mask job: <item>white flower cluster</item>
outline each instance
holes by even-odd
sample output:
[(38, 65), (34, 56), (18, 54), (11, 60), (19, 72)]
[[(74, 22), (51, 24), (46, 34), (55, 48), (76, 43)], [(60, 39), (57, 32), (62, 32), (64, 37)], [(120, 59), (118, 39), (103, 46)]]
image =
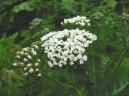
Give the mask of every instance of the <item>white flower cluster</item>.
[(41, 77), (40, 67), (39, 66), (40, 62), (41, 62), (39, 58), (37, 59), (35, 59), (38, 53), (37, 52), (38, 48), (39, 50), (39, 45), (38, 47), (35, 43), (34, 45), (31, 46), (33, 47), (28, 47), (24, 48), (20, 51), (18, 51), (16, 55), (17, 63), (14, 63), (13, 66), (18, 67), (20, 67), (22, 71), (23, 71), (25, 76), (34, 75), (38, 75), (36, 76)]
[(34, 18), (36, 19), (33, 19), (31, 23), (29, 24), (31, 24), (30, 29), (32, 29), (39, 25), (42, 21), (42, 19), (38, 18)]
[(86, 18), (88, 17), (82, 16), (77, 16), (75, 17), (66, 19), (65, 18), (63, 22), (61, 22), (61, 25), (68, 24), (73, 24), (83, 26), (90, 26), (90, 20)]
[(122, 13), (122, 15), (120, 17), (125, 20), (129, 20), (129, 14), (125, 13)]
[(97, 39), (96, 35), (93, 34), (88, 31), (76, 29), (68, 30), (66, 29), (62, 31), (52, 32), (48, 33), (50, 34), (44, 35), (41, 39), (41, 41), (44, 43), (40, 46), (43, 47), (45, 53), (47, 53), (48, 57), (51, 60), (48, 63), (50, 67), (54, 67), (52, 66), (57, 65), (61, 67), (63, 65), (73, 65), (77, 62), (80, 62), (78, 63), (83, 64), (85, 60), (86, 61), (87, 61), (87, 57), (85, 54), (84, 56), (85, 48), (89, 46), (89, 44), (90, 44)]

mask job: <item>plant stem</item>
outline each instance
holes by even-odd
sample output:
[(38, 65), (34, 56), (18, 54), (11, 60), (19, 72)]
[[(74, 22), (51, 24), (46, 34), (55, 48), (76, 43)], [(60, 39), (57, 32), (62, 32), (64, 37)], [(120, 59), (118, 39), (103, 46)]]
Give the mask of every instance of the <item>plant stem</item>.
[(58, 11), (57, 10), (57, 0), (54, 0), (54, 9), (56, 15)]
[(121, 57), (117, 60), (119, 61), (114, 65), (116, 65), (114, 69), (109, 76), (108, 81), (107, 79), (106, 83), (103, 83), (105, 84), (101, 87), (104, 89), (109, 86), (114, 76), (119, 68), (121, 64), (121, 63), (126, 55), (128, 51), (128, 46), (127, 45), (128, 39), (127, 41), (128, 36), (127, 32), (126, 21), (122, 24), (125, 24), (123, 26), (124, 30), (123, 28), (124, 32), (124, 43), (125, 45), (124, 46), (125, 48), (122, 54), (121, 53)]
[(115, 74), (119, 68), (121, 63), (126, 55), (127, 53), (127, 49), (125, 47), (125, 49), (121, 55), (121, 56), (116, 65), (114, 69), (109, 76), (108, 80), (107, 81), (103, 86), (103, 88), (104, 88), (108, 87), (111, 82), (112, 79)]
[(65, 87), (74, 89), (74, 87), (70, 85), (66, 84), (63, 83), (59, 81), (54, 78), (53, 78), (50, 76), (44, 73), (42, 73), (43, 75), (55, 82)]
[(96, 74), (97, 76), (96, 71), (96, 65), (94, 61), (93, 63), (93, 71), (94, 77), (94, 81), (95, 93), (94, 95), (96, 96), (97, 90), (97, 81)]
[(84, 0), (82, 3), (82, 14), (85, 15), (85, 11), (87, 6), (86, 3), (87, 3), (86, 0)]

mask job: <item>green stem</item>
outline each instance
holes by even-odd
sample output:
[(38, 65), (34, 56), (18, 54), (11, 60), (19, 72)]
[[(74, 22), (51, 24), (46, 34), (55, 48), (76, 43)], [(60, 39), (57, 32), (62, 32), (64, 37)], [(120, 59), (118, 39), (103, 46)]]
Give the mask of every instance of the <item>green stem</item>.
[(54, 78), (53, 78), (50, 76), (44, 73), (42, 73), (43, 75), (55, 82), (63, 86), (64, 87), (70, 88), (74, 89), (74, 87), (70, 85), (66, 84), (63, 83), (59, 81)]
[(86, 5), (87, 1), (86, 3), (86, 0), (84, 0), (82, 3), (82, 11), (83, 15), (85, 15), (85, 11), (87, 6)]
[(97, 76), (96, 71), (96, 65), (94, 61), (93, 64), (94, 62), (93, 67), (93, 71), (94, 77), (94, 81), (95, 93), (94, 95), (96, 96), (97, 90), (97, 81), (96, 74)]
[(125, 20), (124, 24), (124, 28), (123, 31), (124, 29), (125, 39), (124, 37), (125, 41), (125, 48), (129, 47), (128, 46), (127, 43), (128, 45), (127, 41), (128, 43), (127, 37), (128, 39), (128, 34), (126, 30), (127, 30), (127, 23), (126, 25), (127, 22)]
[(116, 65), (114, 69), (109, 76), (108, 80), (107, 81), (103, 86), (103, 90), (104, 89), (109, 86), (109, 85), (111, 82), (113, 78), (113, 77), (119, 68), (121, 63), (126, 55), (127, 51), (127, 49), (125, 49), (122, 54)]
[(57, 0), (54, 0), (54, 10), (56, 15), (58, 11), (57, 10), (57, 2), (58, 4)]

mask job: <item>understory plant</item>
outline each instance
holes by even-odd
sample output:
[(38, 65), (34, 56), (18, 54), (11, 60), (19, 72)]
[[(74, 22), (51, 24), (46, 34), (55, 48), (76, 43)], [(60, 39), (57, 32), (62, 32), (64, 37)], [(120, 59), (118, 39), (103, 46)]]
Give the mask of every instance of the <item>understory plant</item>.
[[(120, 66), (128, 53), (129, 45), (129, 39), (128, 28), (127, 28), (129, 20), (129, 15), (124, 13), (118, 18), (121, 18), (121, 24), (123, 24), (123, 27), (122, 27), (124, 31), (121, 37), (122, 38), (121, 40), (123, 51), (119, 58), (119, 56), (118, 56), (116, 61), (111, 60), (111, 58), (104, 56), (100, 58), (99, 56), (96, 57), (91, 54), (88, 50), (92, 50), (96, 51), (96, 47), (95, 43), (97, 42), (97, 37), (99, 40), (99, 37), (92, 33), (92, 25), (90, 21), (87, 17), (83, 16), (77, 16), (72, 18), (64, 19), (61, 23), (61, 31), (52, 31), (47, 34), (43, 35), (40, 39), (41, 40), (36, 41), (29, 46), (22, 49), (16, 53), (16, 61), (13, 65), (16, 71), (27, 79), (27, 83), (25, 85), (25, 92), (23, 96), (33, 96), (34, 93), (35, 95), (36, 96), (119, 96), (119, 93), (125, 89), (129, 84), (128, 77), (125, 78), (121, 80), (115, 81), (115, 77), (120, 71)], [(108, 67), (113, 63), (114, 65), (111, 71), (108, 69), (112, 67)], [(100, 62), (100, 59), (105, 59), (104, 62)], [(107, 74), (104, 73), (108, 70)], [(33, 30), (33, 28), (30, 29)], [(107, 64), (110, 63), (109, 65)]]

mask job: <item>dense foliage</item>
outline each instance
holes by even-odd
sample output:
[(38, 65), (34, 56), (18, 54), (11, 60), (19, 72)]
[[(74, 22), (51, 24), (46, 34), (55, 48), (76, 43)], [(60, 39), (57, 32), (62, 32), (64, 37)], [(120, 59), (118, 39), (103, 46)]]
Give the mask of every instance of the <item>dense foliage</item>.
[[(129, 7), (129, 0), (1, 0), (0, 3), (0, 58), (0, 96), (129, 96), (128, 90), (129, 90), (129, 35), (129, 13), (128, 15)], [(97, 40), (87, 48), (85, 53), (88, 57), (88, 60), (83, 64), (75, 66), (71, 66), (57, 67), (50, 68), (47, 63), (48, 58), (41, 58), (40, 70), (44, 71), (43, 72), (42, 76), (36, 77), (25, 77), (19, 69), (14, 67), (13, 64), (16, 60), (15, 58), (17, 51), (21, 50), (26, 47), (32, 48), (36, 41), (40, 41), (40, 38), (46, 34), (52, 31), (57, 31), (62, 30), (65, 28), (69, 29), (74, 28), (69, 26), (61, 26), (61, 22), (67, 18), (71, 18), (78, 15), (88, 17), (91, 22), (90, 28), (88, 28), (89, 31), (97, 36)], [(42, 57), (42, 52), (39, 52), (40, 56), (38, 57)]]

